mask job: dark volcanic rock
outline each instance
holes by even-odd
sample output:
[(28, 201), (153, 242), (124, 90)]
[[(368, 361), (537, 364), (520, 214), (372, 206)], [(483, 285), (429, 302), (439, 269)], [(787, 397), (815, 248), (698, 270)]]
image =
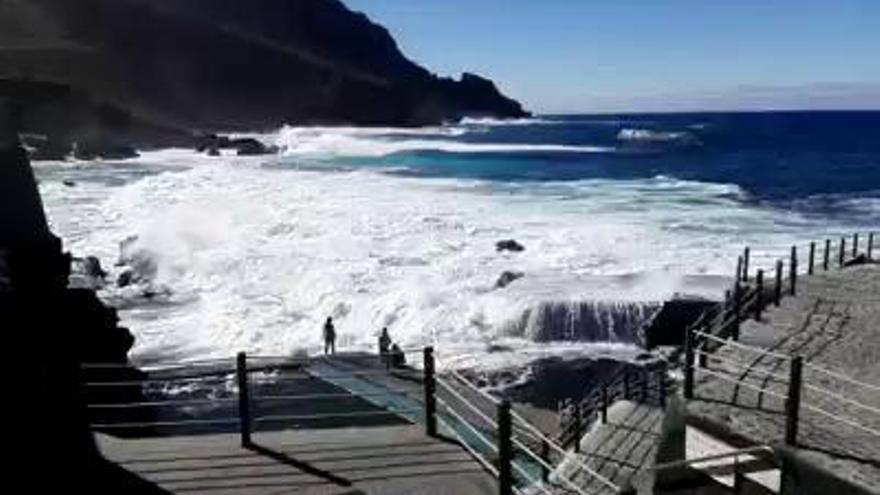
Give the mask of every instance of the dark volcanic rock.
[(64, 95), (50, 106), (28, 103), (24, 130), (46, 134), (63, 149), (65, 144), (108, 135), (124, 135), (125, 144), (142, 150), (144, 142), (156, 147), (180, 140), (199, 130), (231, 131), (276, 128), (284, 124), (424, 125), (456, 120), (466, 116), (517, 117), (527, 116), (518, 103), (502, 95), (493, 82), (468, 72), (459, 80), (439, 78), (406, 58), (386, 29), (335, 0), (7, 0), (0, 10), (0, 29), (0, 43), (0, 78), (25, 86), (35, 81), (53, 81)]
[(517, 272), (505, 271), (499, 277), (495, 284), (495, 288), (503, 288), (511, 283), (516, 280), (523, 277), (525, 274), (521, 272)]
[[(134, 486), (124, 487), (107, 471), (90, 431), (89, 423), (125, 420), (140, 421), (151, 418), (150, 412), (136, 410), (125, 413), (124, 418), (112, 410), (100, 414), (86, 408), (87, 401), (94, 403), (140, 402), (144, 400), (138, 381), (144, 378), (143, 373), (128, 365), (127, 354), (134, 341), (130, 331), (119, 326), (115, 310), (105, 306), (91, 290), (68, 288), (72, 257), (63, 251), (61, 241), (50, 232), (33, 175), (25, 153), (9, 136), (9, 129), (0, 121), (0, 316), (9, 352), (3, 362), (7, 376), (20, 376), (8, 381), (7, 397), (14, 398), (15, 406), (7, 408), (6, 445), (16, 452), (7, 467), (12, 478), (26, 472), (29, 491), (40, 493), (80, 492), (91, 493), (135, 493)], [(85, 384), (102, 381), (133, 381), (133, 386), (89, 388)], [(83, 363), (103, 363), (117, 365), (110, 369), (88, 369)], [(47, 446), (51, 446), (51, 455), (47, 455)]]
[(683, 345), (685, 329), (699, 318), (704, 312), (717, 307), (721, 303), (701, 298), (677, 297), (664, 303), (658, 314), (654, 317), (645, 332), (645, 346), (650, 349), (659, 346), (676, 346)]
[(278, 152), (278, 148), (274, 146), (268, 146), (255, 139), (249, 138), (239, 139), (233, 140), (233, 144), (237, 151), (237, 156), (249, 156), (271, 154)]
[(128, 145), (122, 144), (115, 144), (96, 142), (87, 142), (79, 143), (74, 143), (74, 149), (73, 154), (74, 158), (81, 160), (93, 160), (98, 159), (119, 160), (124, 159), (137, 158), (139, 154), (136, 149)]
[(496, 242), (496, 251), (504, 251), (521, 252), (525, 250), (525, 247), (523, 246), (515, 240), (511, 239)]
[(844, 264), (845, 267), (854, 266), (865, 264), (869, 263), (870, 261), (866, 254), (862, 253), (851, 259), (846, 261)]

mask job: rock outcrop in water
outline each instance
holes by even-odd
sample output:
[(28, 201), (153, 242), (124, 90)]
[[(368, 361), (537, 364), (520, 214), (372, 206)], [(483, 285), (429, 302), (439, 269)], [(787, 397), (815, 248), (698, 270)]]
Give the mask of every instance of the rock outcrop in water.
[(52, 105), (29, 104), (25, 111), (25, 129), (49, 136), (36, 155), (57, 158), (69, 152), (72, 142), (89, 143), (89, 148), (112, 151), (124, 146), (165, 146), (190, 141), (193, 132), (270, 129), (286, 124), (423, 125), (459, 119), (464, 116), (519, 117), (527, 115), (519, 104), (501, 94), (492, 81), (467, 72), (458, 80), (437, 77), (404, 56), (387, 30), (336, 0), (4, 0), (0, 6), (0, 80), (26, 88), (35, 81), (51, 83), (63, 98), (55, 98)]

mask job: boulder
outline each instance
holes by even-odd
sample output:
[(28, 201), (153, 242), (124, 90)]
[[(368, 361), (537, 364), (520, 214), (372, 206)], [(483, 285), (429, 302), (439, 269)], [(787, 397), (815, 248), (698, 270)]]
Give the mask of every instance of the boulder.
[(855, 266), (869, 263), (869, 259), (866, 254), (862, 253), (849, 260), (844, 262), (844, 267)]
[(274, 146), (268, 146), (257, 140), (252, 138), (244, 138), (232, 140), (232, 144), (237, 151), (237, 156), (256, 156), (277, 153), (278, 148)]
[(515, 240), (511, 239), (507, 239), (496, 242), (496, 251), (501, 252), (501, 251), (522, 252), (526, 248)]
[(514, 281), (524, 276), (524, 273), (520, 272), (504, 271), (499, 277), (496, 282), (494, 287), (497, 289), (503, 288), (505, 287)]
[(115, 144), (97, 141), (91, 142), (80, 142), (74, 143), (73, 150), (73, 156), (79, 160), (89, 161), (98, 159), (113, 160), (119, 160), (135, 158), (140, 156), (136, 149), (131, 146), (123, 144)]

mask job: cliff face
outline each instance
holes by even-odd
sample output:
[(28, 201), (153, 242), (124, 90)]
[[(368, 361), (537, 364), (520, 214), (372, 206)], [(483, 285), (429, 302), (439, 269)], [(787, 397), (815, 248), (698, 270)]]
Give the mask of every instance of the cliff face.
[[(469, 116), (518, 117), (526, 115), (518, 103), (502, 95), (492, 82), (467, 73), (460, 81), (438, 78), (405, 57), (387, 31), (361, 14), (352, 12), (337, 0), (3, 0), (0, 10), (0, 78), (48, 81), (69, 87), (76, 129), (83, 128), (93, 133), (109, 126), (96, 108), (110, 109), (126, 116), (128, 124), (162, 129), (201, 130), (247, 130), (273, 128), (284, 124), (424, 125)], [(44, 125), (52, 119), (37, 116), (29, 120)]]

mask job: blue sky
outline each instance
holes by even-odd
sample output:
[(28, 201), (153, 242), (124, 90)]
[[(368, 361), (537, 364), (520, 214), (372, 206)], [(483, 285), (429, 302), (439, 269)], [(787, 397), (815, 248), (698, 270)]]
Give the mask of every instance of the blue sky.
[(441, 75), (457, 75), (463, 71), (472, 71), (492, 77), (506, 93), (523, 101), (527, 107), (540, 113), (590, 111), (810, 108), (880, 108), (880, 0), (484, 0), (342, 0), (351, 8), (364, 12), (390, 30), (407, 56)]

